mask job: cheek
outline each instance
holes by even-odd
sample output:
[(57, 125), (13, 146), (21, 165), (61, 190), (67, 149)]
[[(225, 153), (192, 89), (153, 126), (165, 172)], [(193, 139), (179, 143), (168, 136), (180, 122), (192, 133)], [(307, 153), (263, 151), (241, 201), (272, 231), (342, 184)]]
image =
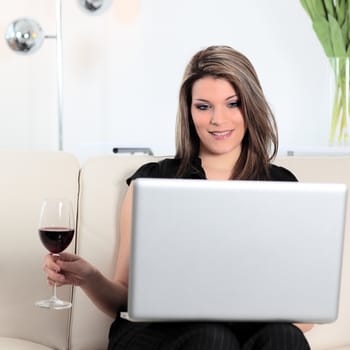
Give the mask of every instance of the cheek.
[(193, 121), (194, 126), (196, 129), (200, 128), (203, 124), (203, 118), (200, 117), (196, 112), (197, 111), (191, 111), (192, 119), (192, 123)]
[(192, 109), (191, 112), (192, 120), (194, 125), (199, 128), (200, 127), (204, 127), (206, 128), (210, 123), (211, 117), (211, 113), (208, 111), (199, 111), (196, 109)]
[(196, 131), (197, 135), (202, 134), (207, 128), (205, 123), (202, 122), (204, 121), (200, 119), (194, 120), (196, 119), (193, 119), (194, 127)]
[(200, 133), (200, 129), (201, 129), (196, 120), (197, 119), (193, 119), (193, 124), (195, 133), (198, 135)]
[(234, 116), (236, 117), (234, 118), (236, 123), (241, 125), (244, 129), (246, 129), (246, 125), (242, 112), (238, 113)]

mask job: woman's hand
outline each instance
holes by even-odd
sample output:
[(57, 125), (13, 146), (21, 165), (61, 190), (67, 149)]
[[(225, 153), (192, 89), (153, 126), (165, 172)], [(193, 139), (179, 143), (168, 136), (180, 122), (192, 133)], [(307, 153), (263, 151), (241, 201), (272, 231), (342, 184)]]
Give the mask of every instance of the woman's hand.
[(93, 276), (96, 271), (96, 269), (86, 261), (78, 256), (73, 254), (67, 253), (61, 253), (60, 256), (56, 256), (49, 254), (45, 257), (44, 266), (44, 270), (47, 276), (48, 282), (52, 286), (55, 282), (57, 286), (69, 284), (78, 286), (82, 286), (87, 283), (89, 279)]
[(85, 260), (76, 255), (68, 253), (62, 253), (58, 256), (56, 256), (49, 254), (45, 257), (44, 266), (44, 270), (47, 276), (48, 282), (52, 286), (55, 282), (57, 286), (68, 285), (80, 286), (93, 303), (104, 312), (112, 317), (116, 317), (116, 311), (127, 302), (127, 287), (117, 280), (111, 280), (103, 275), (100, 271)]

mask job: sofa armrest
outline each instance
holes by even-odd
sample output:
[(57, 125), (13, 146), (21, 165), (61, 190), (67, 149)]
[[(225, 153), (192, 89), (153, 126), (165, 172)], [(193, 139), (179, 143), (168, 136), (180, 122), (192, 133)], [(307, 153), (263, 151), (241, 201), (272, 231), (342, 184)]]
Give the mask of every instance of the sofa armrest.
[[(68, 344), (70, 311), (56, 312), (35, 307), (33, 302), (50, 296), (51, 288), (47, 285), (45, 276), (42, 270), (43, 258), (48, 253), (40, 242), (38, 231), (38, 221), (40, 208), (42, 200), (47, 197), (67, 197), (77, 204), (79, 164), (74, 156), (61, 152), (42, 152), (0, 151), (0, 158), (1, 169), (0, 178), (0, 206), (1, 210), (0, 231), (1, 238), (0, 253), (0, 273), (1, 277), (0, 298), (0, 337), (9, 337), (20, 339), (42, 344), (54, 349), (66, 349)], [(59, 295), (69, 300), (71, 296), (71, 287), (59, 288)], [(74, 249), (74, 242), (69, 249)], [(0, 343), (4, 344), (4, 338)]]

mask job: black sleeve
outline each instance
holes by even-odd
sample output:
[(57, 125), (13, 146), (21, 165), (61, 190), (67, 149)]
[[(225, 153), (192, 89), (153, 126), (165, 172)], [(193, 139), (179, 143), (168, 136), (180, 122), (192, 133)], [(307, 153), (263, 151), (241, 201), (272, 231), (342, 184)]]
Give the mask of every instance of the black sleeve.
[(132, 181), (137, 178), (158, 178), (159, 176), (159, 163), (155, 162), (151, 162), (143, 165), (131, 176), (127, 178), (126, 182), (129, 186), (131, 182)]
[(298, 181), (295, 175), (289, 170), (283, 167), (275, 165), (271, 165), (270, 170), (270, 176), (272, 181), (290, 181), (294, 182)]

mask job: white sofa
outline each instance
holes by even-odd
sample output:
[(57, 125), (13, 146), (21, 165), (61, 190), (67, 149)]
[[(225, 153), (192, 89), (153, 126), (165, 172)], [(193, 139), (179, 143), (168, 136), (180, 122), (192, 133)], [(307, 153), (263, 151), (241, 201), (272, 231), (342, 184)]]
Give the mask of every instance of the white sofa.
[[(118, 219), (121, 200), (126, 189), (125, 178), (143, 163), (153, 158), (149, 156), (103, 156), (92, 158), (81, 166), (73, 155), (61, 152), (0, 151), (0, 208), (1, 212), (0, 233), (0, 350), (43, 350), (54, 349), (99, 350), (106, 349), (108, 332), (112, 320), (94, 307), (79, 288), (62, 287), (58, 289), (59, 296), (73, 301), (73, 310), (56, 311), (44, 310), (34, 306), (34, 302), (49, 295), (51, 291), (46, 283), (42, 268), (43, 257), (46, 252), (39, 239), (37, 231), (38, 212), (43, 198), (54, 196), (69, 197), (75, 203), (77, 215), (77, 234), (69, 249), (76, 252), (97, 266), (106, 274), (112, 276), (118, 243)], [(317, 326), (306, 334), (314, 350), (350, 350), (350, 266), (349, 225), (347, 225), (339, 317), (337, 321), (331, 324)], [(288, 157), (277, 159), (276, 163), (286, 166), (296, 174), (300, 181), (347, 183), (350, 187), (350, 157)]]

